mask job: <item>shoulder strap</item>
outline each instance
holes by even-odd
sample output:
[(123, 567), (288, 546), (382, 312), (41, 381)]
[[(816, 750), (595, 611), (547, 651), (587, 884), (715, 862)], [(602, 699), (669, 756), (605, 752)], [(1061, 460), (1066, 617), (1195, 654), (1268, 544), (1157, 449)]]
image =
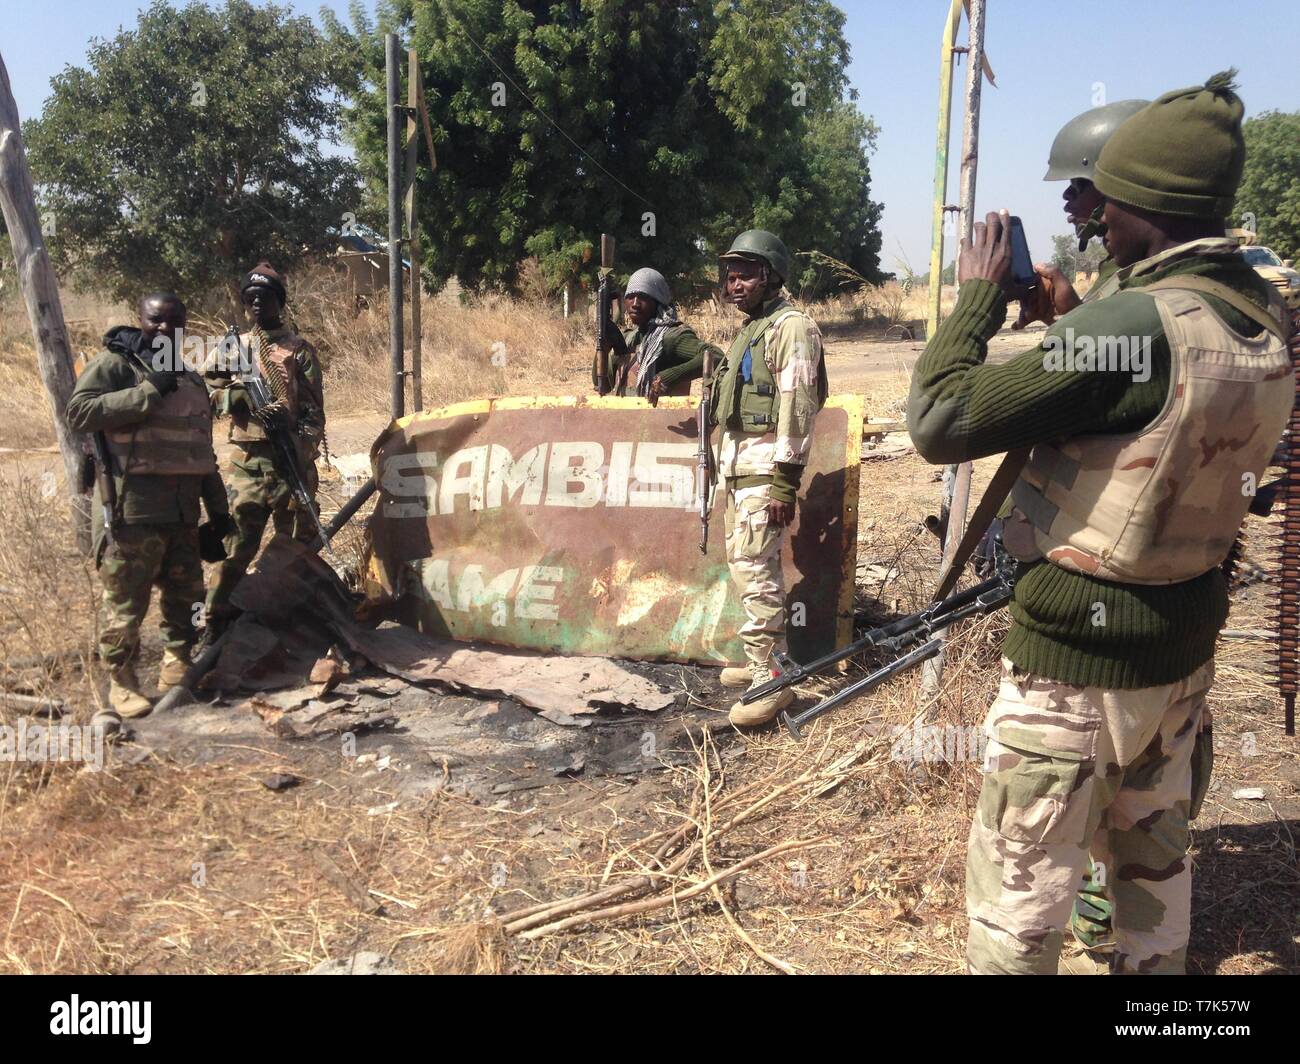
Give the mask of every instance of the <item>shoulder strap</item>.
[(1160, 280), (1133, 290), (1142, 291), (1182, 289), (1216, 297), (1229, 305), (1273, 334), (1285, 344), (1288, 338), (1283, 325), (1273, 313), (1259, 306), (1234, 289), (1222, 283), (1200, 275), (1179, 275)]
[(970, 519), (962, 538), (941, 575), (933, 600), (937, 602), (947, 597), (956, 585), (966, 564), (984, 535), (1028, 460), (1032, 448), (1024, 447), (1006, 453)]

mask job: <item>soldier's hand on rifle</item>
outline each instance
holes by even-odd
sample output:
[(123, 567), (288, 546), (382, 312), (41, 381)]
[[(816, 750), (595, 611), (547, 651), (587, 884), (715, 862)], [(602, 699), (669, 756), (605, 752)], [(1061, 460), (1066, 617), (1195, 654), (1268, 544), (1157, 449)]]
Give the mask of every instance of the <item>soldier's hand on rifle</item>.
[(656, 407), (659, 398), (667, 394), (668, 389), (660, 375), (656, 375), (652, 383), (648, 393), (648, 398), (652, 407)]
[(1012, 292), (1012, 259), (1008, 210), (1004, 209), (996, 213), (990, 212), (984, 222), (975, 222), (971, 238), (961, 242), (957, 273), (959, 283), (976, 279), (988, 280), (997, 285), (1009, 296)]
[(769, 523), (779, 528), (785, 527), (791, 523), (795, 516), (795, 504), (771, 499), (766, 505), (766, 511)]
[(286, 426), (289, 421), (289, 412), (287, 404), (284, 399), (277, 399), (262, 408), (258, 415), (260, 421), (268, 428), (280, 428)]
[(1038, 263), (1033, 267), (1040, 281), (1020, 303), (1020, 314), (1011, 329), (1022, 329), (1032, 322), (1040, 321), (1049, 326), (1058, 318), (1081, 304), (1081, 299), (1062, 271), (1054, 265)]

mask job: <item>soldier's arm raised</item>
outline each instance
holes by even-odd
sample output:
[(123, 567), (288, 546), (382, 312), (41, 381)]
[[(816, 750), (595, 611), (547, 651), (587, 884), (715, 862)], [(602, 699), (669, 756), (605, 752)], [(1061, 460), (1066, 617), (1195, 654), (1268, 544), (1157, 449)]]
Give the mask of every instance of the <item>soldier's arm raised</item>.
[[(1002, 365), (984, 365), (988, 341), (1000, 328), (1006, 315), (1006, 299), (997, 285), (984, 279), (963, 281), (957, 306), (927, 345), (913, 371), (907, 410), (908, 428), (917, 451), (931, 463), (950, 463), (970, 460), (1045, 441), (1089, 433), (1138, 431), (1162, 408), (1169, 386), (1170, 352), (1153, 298), (1138, 291), (1121, 292), (1105, 300), (1083, 305), (1057, 321), (1039, 344)], [(1078, 357), (1092, 351), (1094, 363), (1102, 341), (1123, 340), (1145, 364), (1140, 371), (1081, 369)]]
[(113, 354), (105, 353), (94, 359), (78, 379), (66, 409), (66, 416), (70, 427), (77, 431), (92, 432), (118, 428), (142, 421), (163, 400), (162, 392), (147, 380), (137, 382), (137, 376)]

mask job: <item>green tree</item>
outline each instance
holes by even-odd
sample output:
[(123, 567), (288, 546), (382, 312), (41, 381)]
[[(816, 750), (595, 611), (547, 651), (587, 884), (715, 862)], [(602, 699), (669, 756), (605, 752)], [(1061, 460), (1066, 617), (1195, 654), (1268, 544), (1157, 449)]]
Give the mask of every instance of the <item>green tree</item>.
[(322, 152), (321, 141), (338, 138), (340, 105), (335, 92), (350, 87), (353, 68), (305, 17), (293, 17), (287, 8), (233, 0), (216, 9), (197, 2), (178, 10), (159, 0), (142, 13), (136, 27), (90, 45), (87, 68), (68, 67), (53, 80), (53, 92), (40, 117), (25, 123), (24, 132), (43, 209), (57, 221), (50, 248), (59, 266), (74, 268), (78, 283), (125, 299), (152, 288), (173, 288), (201, 305), (228, 295), (237, 275), (262, 257), (288, 269), (306, 253), (332, 248), (345, 213), (359, 206), (358, 176), (351, 160)]
[[(439, 158), (437, 171), (420, 170), (419, 191), (429, 279), (436, 282), (455, 274), (464, 285), (511, 285), (523, 257), (535, 254), (548, 281), (595, 276), (594, 245), (602, 231), (618, 237), (620, 273), (648, 263), (673, 278), (715, 279), (715, 256), (741, 230), (759, 225), (782, 234), (792, 252), (819, 249), (851, 265), (870, 281), (879, 281), (879, 206), (870, 200), (869, 156), (877, 130), (852, 101), (845, 74), (848, 58), (841, 12), (828, 0), (569, 0), (431, 0), (380, 4), (376, 25), (354, 3), (350, 30), (324, 13), (331, 37), (358, 60), (358, 72), (370, 87), (358, 96), (349, 116), (349, 134), (368, 179), (372, 209), (382, 196), (385, 167), (383, 33), (393, 29), (418, 51)], [(812, 266), (789, 284), (818, 283)]]
[(1094, 274), (1107, 254), (1099, 241), (1090, 241), (1083, 252), (1078, 251), (1078, 237), (1072, 233), (1053, 236), (1053, 252), (1051, 263), (1059, 268), (1071, 284), (1079, 273)]
[(1300, 112), (1285, 113), (1273, 111), (1263, 113), (1246, 121), (1243, 127), (1247, 149), (1245, 166), (1229, 225), (1250, 228), (1256, 232), (1258, 243), (1268, 246), (1282, 258), (1300, 259)]

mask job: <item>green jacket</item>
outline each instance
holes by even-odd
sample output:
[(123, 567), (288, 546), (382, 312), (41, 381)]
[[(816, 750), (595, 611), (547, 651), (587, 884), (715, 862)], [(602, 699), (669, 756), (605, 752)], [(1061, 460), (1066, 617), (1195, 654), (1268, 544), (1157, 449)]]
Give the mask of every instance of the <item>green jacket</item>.
[[(91, 360), (78, 379), (65, 411), (70, 427), (76, 431), (95, 432), (143, 422), (162, 401), (162, 394), (145, 380), (144, 371), (128, 352), (137, 350), (139, 330), (121, 327), (109, 331), (104, 340), (109, 348)], [(197, 524), (200, 519), (200, 500), (210, 516), (229, 513), (226, 491), (218, 472), (202, 476), (120, 475), (115, 469), (113, 478), (118, 500), (117, 518), (127, 524)], [(100, 508), (98, 483), (95, 489), (95, 513)]]
[[(715, 347), (702, 341), (691, 327), (683, 322), (665, 329), (662, 348), (654, 368), (655, 375), (661, 378), (668, 394), (689, 395), (689, 383), (701, 375), (706, 350), (712, 349), (717, 359), (722, 353)], [(634, 355), (647, 334), (644, 328), (629, 327), (620, 330), (623, 352), (611, 351), (607, 357), (608, 373), (616, 394), (636, 393), (636, 382), (632, 377)]]
[[(1149, 379), (1138, 381), (1133, 373), (1045, 370), (1043, 343), (1002, 365), (984, 365), (988, 341), (1003, 325), (1007, 299), (997, 286), (981, 279), (963, 284), (957, 306), (927, 346), (913, 372), (907, 422), (917, 451), (930, 462), (953, 464), (1041, 442), (1094, 433), (1120, 434), (1137, 432), (1156, 418), (1165, 403), (1171, 381), (1171, 355), (1154, 299), (1141, 291), (1144, 284), (1182, 274), (1202, 274), (1231, 287), (1266, 308), (1268, 287), (1233, 251), (1196, 242), (1170, 257), (1136, 264), (1120, 272), (1119, 293), (1083, 304), (1057, 321), (1046, 333), (1067, 343), (1104, 336), (1151, 336)], [(1002, 652), (1019, 667), (1062, 683), (1130, 689), (1176, 682), (1210, 659), (1228, 609), (1226, 581), (1218, 568), (1186, 582), (1170, 585), (1131, 585), (1102, 581), (1040, 561), (1024, 567), (1011, 604), (1013, 623)], [(1208, 303), (1227, 325), (1247, 336), (1258, 335), (1261, 326), (1211, 296)], [(1097, 602), (1105, 606), (1106, 625), (1092, 624)]]

